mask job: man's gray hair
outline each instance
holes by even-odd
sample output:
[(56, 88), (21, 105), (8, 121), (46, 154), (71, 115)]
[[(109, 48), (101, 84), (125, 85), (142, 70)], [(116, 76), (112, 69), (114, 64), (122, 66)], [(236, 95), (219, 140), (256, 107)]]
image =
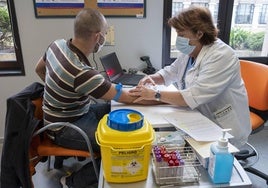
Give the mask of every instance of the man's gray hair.
[(82, 9), (77, 15), (74, 22), (74, 36), (78, 38), (81, 38), (86, 39), (93, 33), (102, 31), (106, 26), (106, 22), (104, 16), (97, 10), (92, 9), (88, 8), (84, 8), (86, 9)]

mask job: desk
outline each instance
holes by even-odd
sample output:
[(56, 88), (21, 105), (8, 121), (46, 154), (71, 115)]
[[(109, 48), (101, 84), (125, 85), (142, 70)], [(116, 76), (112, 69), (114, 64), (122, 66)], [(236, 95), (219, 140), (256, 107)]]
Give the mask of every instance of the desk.
[(136, 110), (140, 112), (144, 115), (145, 119), (147, 119), (154, 128), (160, 128), (173, 127), (164, 117), (166, 116), (164, 115), (170, 114), (177, 111), (181, 111), (190, 110), (189, 108), (186, 108), (169, 105), (156, 105), (152, 106), (134, 105), (128, 105), (112, 101), (111, 104), (111, 110), (121, 109), (123, 108), (127, 109), (131, 109)]
[[(112, 102), (112, 110), (123, 108), (134, 109), (140, 111), (144, 116), (152, 125), (155, 128), (163, 128), (172, 126), (163, 118), (164, 115), (177, 110), (189, 110), (187, 109), (179, 108), (172, 106), (167, 105), (155, 106), (145, 107), (147, 106), (138, 106), (128, 105)], [(234, 159), (234, 165), (233, 172), (231, 180), (229, 184), (219, 184), (217, 185), (212, 183), (210, 179), (207, 171), (200, 165), (199, 169), (201, 176), (200, 180), (198, 184), (192, 184), (179, 187), (239, 187), (251, 187), (252, 184), (248, 176), (245, 171), (236, 159)], [(110, 183), (106, 182), (103, 176), (102, 165), (101, 167), (99, 181), (99, 188), (154, 188), (161, 187), (156, 184), (154, 178), (152, 169), (150, 164), (148, 175), (147, 179), (143, 181), (124, 184), (120, 184)]]
[[(212, 187), (251, 187), (252, 184), (249, 178), (244, 170), (236, 159), (234, 161), (233, 175), (229, 184), (213, 184), (209, 178), (208, 172), (202, 167), (199, 168), (200, 174), (201, 172), (201, 177), (198, 184), (191, 184), (183, 186), (178, 186), (181, 187), (189, 187), (193, 188), (196, 187), (201, 187), (205, 188)], [(103, 176), (102, 165), (101, 167), (99, 181), (99, 187), (97, 188), (156, 188), (161, 187), (156, 184), (154, 178), (153, 172), (150, 164), (149, 168), (148, 177), (145, 181), (136, 182), (124, 184), (120, 184), (110, 183), (106, 182)], [(170, 187), (177, 187), (175, 186), (167, 186)], [(161, 186), (164, 187), (168, 187), (166, 186)]]

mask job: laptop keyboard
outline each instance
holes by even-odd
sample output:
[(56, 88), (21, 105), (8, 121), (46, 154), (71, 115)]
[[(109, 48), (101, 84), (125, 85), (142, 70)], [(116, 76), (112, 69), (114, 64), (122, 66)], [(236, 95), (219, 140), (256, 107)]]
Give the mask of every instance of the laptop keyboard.
[(137, 75), (125, 74), (124, 75), (120, 77), (115, 81), (120, 82), (124, 85), (136, 85), (140, 82), (138, 81), (144, 77), (145, 76), (141, 75)]

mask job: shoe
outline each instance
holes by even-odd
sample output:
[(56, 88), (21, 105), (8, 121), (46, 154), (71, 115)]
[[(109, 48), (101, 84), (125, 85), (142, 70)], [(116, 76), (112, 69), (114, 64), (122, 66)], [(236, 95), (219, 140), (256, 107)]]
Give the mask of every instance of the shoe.
[(63, 165), (64, 160), (70, 158), (67, 156), (55, 156), (54, 167), (56, 169), (60, 169), (64, 166)]
[(62, 187), (63, 188), (69, 188), (66, 184), (66, 178), (69, 176), (64, 176), (60, 178), (60, 183)]
[(64, 157), (59, 156), (61, 157), (56, 156), (55, 159), (54, 164), (54, 168), (57, 169), (61, 169), (63, 166)]
[(85, 158), (87, 157), (77, 157), (77, 160), (81, 162), (87, 159)]

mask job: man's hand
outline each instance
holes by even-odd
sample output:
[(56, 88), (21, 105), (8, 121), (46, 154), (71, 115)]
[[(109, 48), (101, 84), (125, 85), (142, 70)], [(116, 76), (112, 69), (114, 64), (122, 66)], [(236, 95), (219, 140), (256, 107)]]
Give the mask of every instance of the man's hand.
[(139, 97), (132, 102), (135, 103), (136, 103), (143, 100), (155, 100), (154, 94), (155, 96), (155, 90), (151, 87), (140, 85), (139, 85), (134, 88), (129, 90), (129, 92), (130, 96), (137, 97)]

